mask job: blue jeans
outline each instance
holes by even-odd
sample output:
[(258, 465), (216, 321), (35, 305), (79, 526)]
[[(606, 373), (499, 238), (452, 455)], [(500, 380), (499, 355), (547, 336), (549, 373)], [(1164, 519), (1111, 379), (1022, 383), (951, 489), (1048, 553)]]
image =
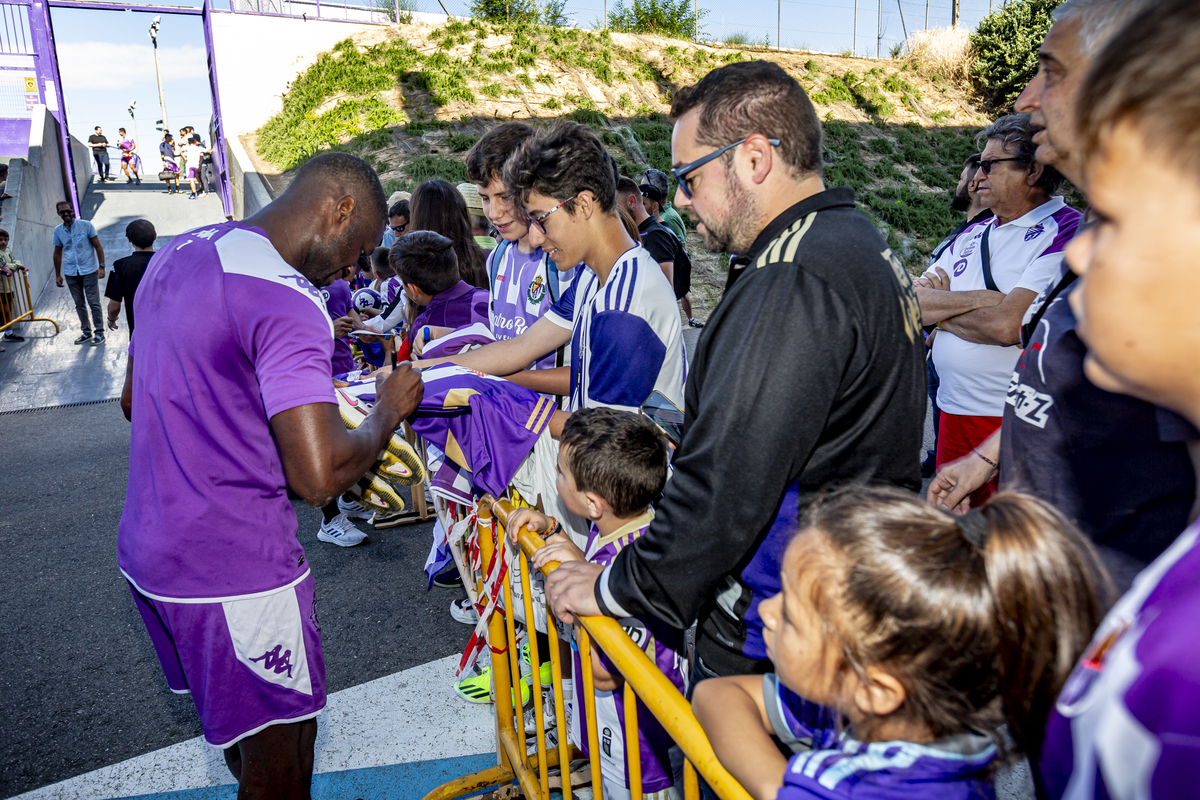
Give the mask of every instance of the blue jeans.
[[(82, 275), (74, 276), (70, 275), (64, 276), (64, 280), (72, 296), (81, 325), (82, 332), (87, 335), (99, 334), (103, 336), (104, 330), (99, 294), (97, 272), (93, 272)], [(88, 313), (90, 307), (93, 323), (89, 323)]]
[(937, 448), (937, 440), (940, 422), (940, 417), (941, 413), (937, 403), (937, 395), (940, 382), (939, 376), (930, 355), (927, 359), (928, 381), (928, 395), (932, 405), (934, 440), (934, 448), (930, 453), (935, 456)]

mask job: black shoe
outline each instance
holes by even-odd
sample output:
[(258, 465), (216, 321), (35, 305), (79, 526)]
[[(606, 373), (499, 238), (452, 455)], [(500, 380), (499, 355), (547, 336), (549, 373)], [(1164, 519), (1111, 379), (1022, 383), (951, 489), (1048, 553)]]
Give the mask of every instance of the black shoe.
[(443, 588), (461, 588), (464, 584), (455, 562), (452, 561), (434, 576), (433, 581), (433, 585)]
[(936, 470), (935, 463), (935, 454), (929, 451), (926, 458), (922, 463), (921, 468), (921, 474), (922, 478), (929, 478), (934, 476)]
[(690, 318), (688, 322), (689, 326), (700, 329), (704, 327), (704, 323), (694, 318)]
[(24, 337), (21, 336), (12, 331), (6, 331), (3, 336), (3, 340), (9, 342), (20, 342), (24, 341)]

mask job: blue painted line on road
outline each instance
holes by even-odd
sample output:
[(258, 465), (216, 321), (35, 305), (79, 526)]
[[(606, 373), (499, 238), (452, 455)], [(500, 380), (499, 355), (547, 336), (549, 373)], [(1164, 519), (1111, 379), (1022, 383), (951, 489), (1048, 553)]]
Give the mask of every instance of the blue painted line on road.
[[(437, 786), (450, 780), (496, 766), (496, 753), (486, 753), (478, 755), (419, 761), (390, 765), (322, 773), (312, 776), (312, 795), (315, 800), (354, 800), (359, 797), (374, 800), (418, 800)], [(238, 786), (232, 785), (198, 788), (164, 793), (146, 794), (129, 797), (123, 800), (236, 800)]]

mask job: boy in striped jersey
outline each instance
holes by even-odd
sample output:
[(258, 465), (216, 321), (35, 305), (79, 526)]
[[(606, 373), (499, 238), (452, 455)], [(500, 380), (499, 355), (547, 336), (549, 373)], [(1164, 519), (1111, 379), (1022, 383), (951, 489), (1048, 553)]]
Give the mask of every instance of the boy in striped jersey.
[[(526, 139), (505, 165), (504, 183), (529, 221), (529, 241), (557, 264), (584, 264), (556, 304), (521, 335), (457, 356), (415, 362), (418, 368), (448, 361), (507, 379), (545, 394), (569, 396), (565, 413), (555, 413), (548, 426), (556, 440), (569, 413), (581, 408), (608, 407), (635, 411), (657, 390), (681, 408), (686, 362), (672, 287), (651, 255), (628, 235), (615, 209), (617, 167), (592, 129), (576, 123), (560, 123), (545, 133)], [(554, 487), (558, 446), (542, 439), (513, 482), (525, 499), (564, 520), (579, 544), (585, 539), (587, 527), (578, 525), (566, 509), (560, 509)], [(561, 370), (524, 370), (529, 365), (570, 342), (571, 352), (569, 375)]]

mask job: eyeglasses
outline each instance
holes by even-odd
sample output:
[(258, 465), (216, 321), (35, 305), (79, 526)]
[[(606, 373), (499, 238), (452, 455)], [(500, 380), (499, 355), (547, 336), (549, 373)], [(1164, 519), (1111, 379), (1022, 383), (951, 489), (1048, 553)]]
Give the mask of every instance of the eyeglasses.
[(391, 230), (397, 235), (403, 233), (408, 225), (400, 225), (398, 226), (390, 226)]
[(978, 165), (978, 169), (982, 171), (985, 176), (990, 174), (994, 165), (998, 163), (1007, 162), (1020, 162), (1024, 163), (1024, 159), (1013, 157), (1008, 158), (990, 159), (981, 159)]
[[(723, 147), (701, 158), (677, 168), (673, 168), (672, 172), (686, 197), (692, 198), (691, 188), (686, 175), (720, 156), (729, 150), (746, 142), (749, 136)], [(768, 138), (768, 142), (776, 148), (781, 145), (781, 138)]]
[(528, 221), (531, 226), (536, 226), (543, 235), (547, 233), (543, 222), (552, 214), (576, 198), (578, 193), (560, 203), (553, 208), (535, 218), (531, 216), (527, 217)]
[(57, 213), (60, 216), (70, 215), (74, 215), (73, 209), (69, 208), (60, 209)]

